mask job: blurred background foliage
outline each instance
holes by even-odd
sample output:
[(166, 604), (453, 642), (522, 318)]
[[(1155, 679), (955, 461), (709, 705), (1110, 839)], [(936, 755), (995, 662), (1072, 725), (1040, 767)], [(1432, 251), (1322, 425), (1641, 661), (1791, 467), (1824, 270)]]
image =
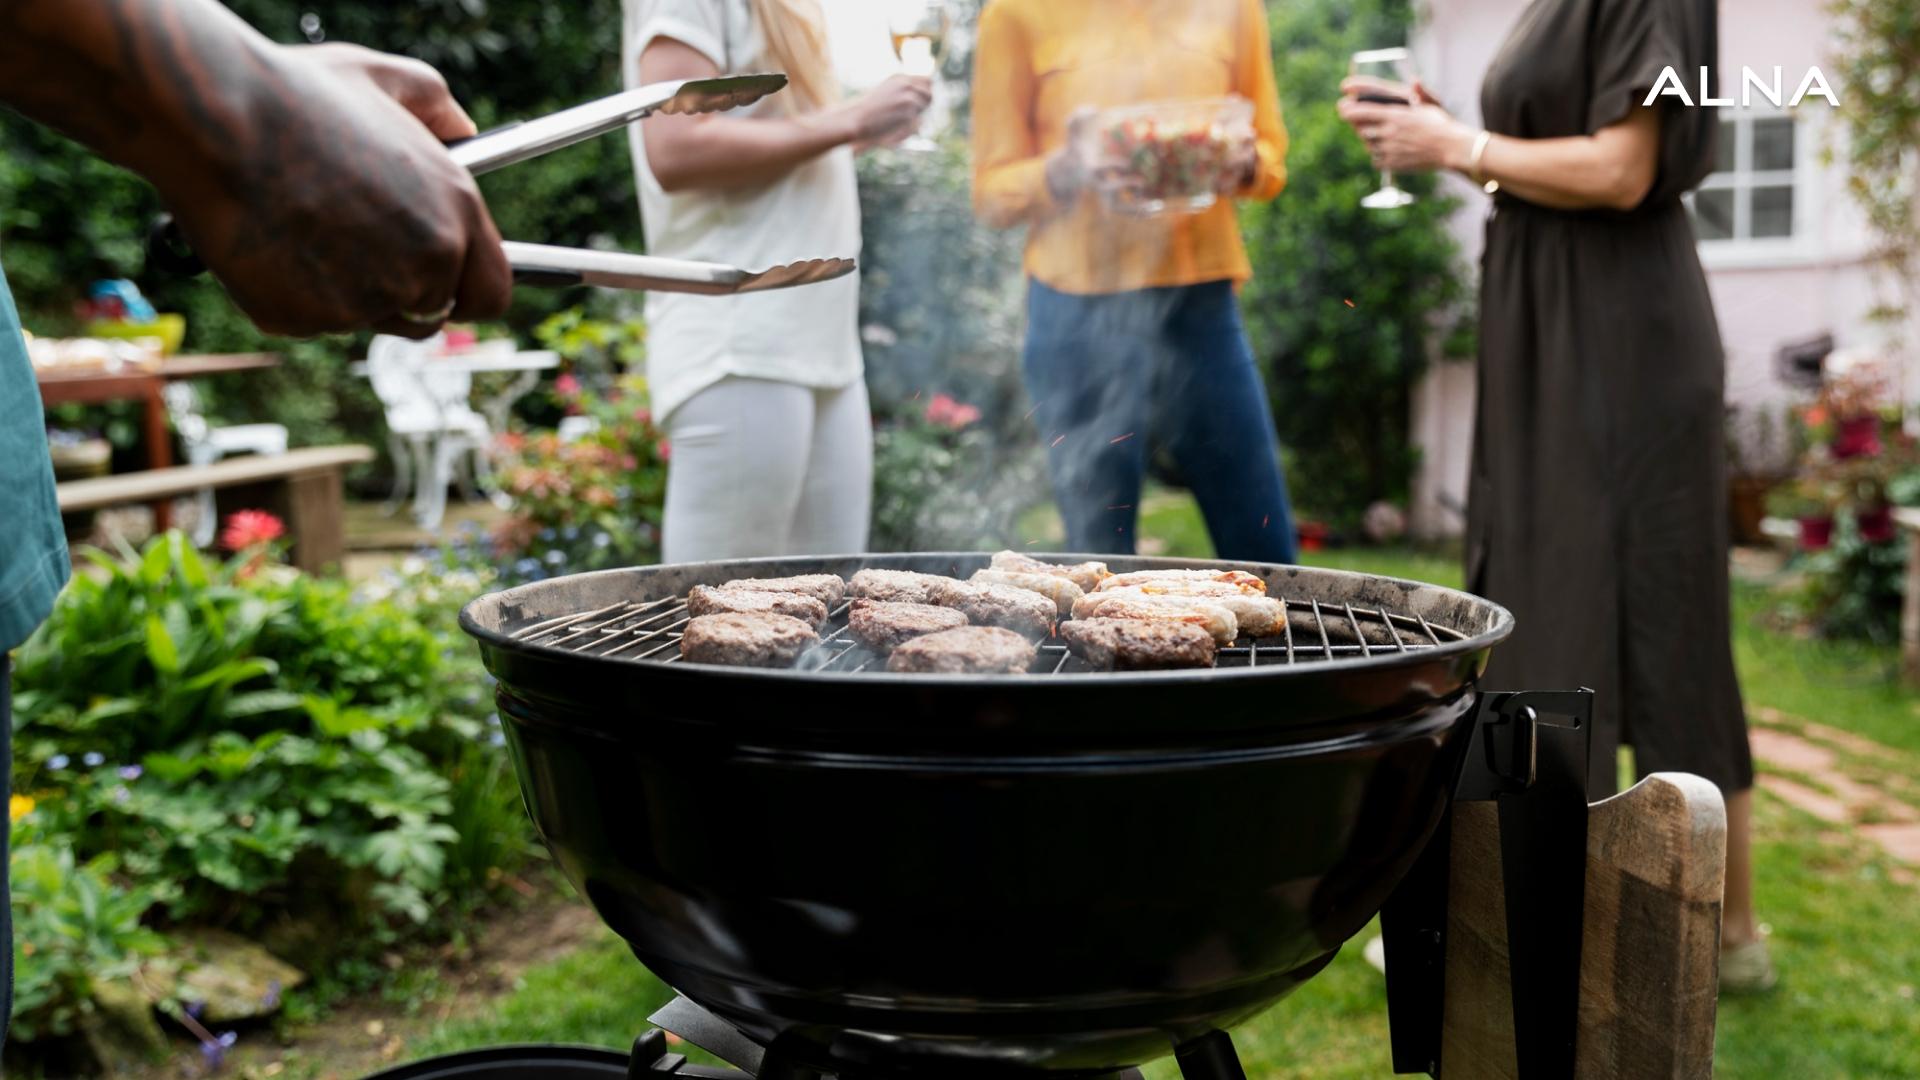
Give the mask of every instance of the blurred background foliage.
[(1240, 218), (1255, 272), (1241, 299), (1255, 351), (1265, 367), (1293, 496), (1303, 513), (1349, 533), (1370, 504), (1381, 499), (1405, 506), (1418, 454), (1408, 435), (1412, 390), (1437, 350), (1455, 356), (1472, 356), (1473, 342), (1463, 323), (1474, 295), (1446, 223), (1458, 202), (1440, 194), (1432, 176), (1400, 176), (1399, 184), (1420, 197), (1408, 208), (1384, 212), (1361, 208), (1360, 199), (1379, 183), (1364, 146), (1339, 119), (1334, 107), (1352, 52), (1405, 42), (1413, 20), (1411, 0), (1296, 0), (1270, 6), (1276, 74), (1290, 137), (1288, 188), (1274, 203), (1244, 207)]
[[(1450, 353), (1471, 352), (1471, 336), (1452, 332), (1471, 291), (1443, 222), (1454, 206), (1424, 177), (1403, 181), (1423, 197), (1413, 208), (1386, 214), (1362, 210), (1357, 201), (1376, 180), (1362, 146), (1339, 122), (1332, 106), (1351, 51), (1404, 40), (1413, 17), (1410, 0), (1300, 0), (1271, 7), (1276, 68), (1292, 141), (1289, 188), (1274, 204), (1245, 207), (1241, 220), (1257, 275), (1242, 294), (1250, 333), (1266, 372), (1297, 503), (1305, 515), (1350, 528), (1376, 499), (1404, 502), (1414, 458), (1407, 423), (1410, 391), (1433, 353), (1436, 328)], [(929, 516), (952, 525), (901, 533), (902, 499), (953, 498), (991, 486), (985, 501), (1042, 500), (1020, 375), (1020, 234), (984, 231), (971, 219), (965, 149), (971, 17), (962, 19), (946, 64), (953, 110), (946, 153), (873, 153), (860, 160), (866, 235), (861, 321), (867, 342), (870, 386), (880, 424), (911, 421), (935, 392), (978, 406), (985, 434), (935, 482), (882, 483), (875, 508), (881, 544), (984, 542), (1011, 517), (997, 505), (971, 523), (950, 507)], [(343, 360), (362, 351), (365, 340), (343, 337), (297, 342), (260, 336), (209, 279), (171, 280), (143, 273), (141, 237), (158, 204), (144, 183), (45, 130), (0, 113), (0, 243), (28, 328), (51, 335), (74, 331), (73, 306), (95, 278), (132, 276), (160, 307), (188, 316), (188, 352), (275, 350), (286, 359), (278, 370), (207, 385), (210, 410), (218, 417), (286, 422), (297, 444), (355, 441), (383, 445), (379, 407), (366, 382), (347, 373)], [(302, 16), (314, 16), (324, 37), (412, 55), (439, 67), (482, 128), (561, 107), (618, 89), (619, 0), (586, 0), (562, 5), (523, 0), (232, 0), (232, 8), (277, 41), (303, 41)], [(644, 248), (625, 138), (613, 135), (493, 173), (481, 182), (504, 236), (564, 244)], [(522, 289), (506, 324), (525, 341), (546, 317), (581, 305), (590, 318), (621, 321), (637, 313), (639, 298), (591, 291)], [(132, 445), (133, 425), (122, 423), (119, 441)], [(87, 426), (111, 421), (96, 411)]]
[[(360, 440), (380, 446), (380, 409), (365, 380), (349, 375), (343, 359), (363, 352), (365, 339), (344, 336), (297, 342), (262, 336), (230, 303), (212, 279), (177, 280), (143, 272), (144, 229), (161, 206), (145, 182), (94, 157), (66, 138), (0, 111), (0, 249), (27, 328), (51, 336), (77, 331), (74, 306), (96, 278), (132, 277), (160, 309), (188, 316), (187, 352), (275, 351), (286, 361), (277, 370), (207, 385), (210, 411), (285, 422), (296, 445)], [(538, 115), (619, 89), (619, 0), (578, 0), (563, 5), (522, 0), (229, 0), (229, 6), (267, 36), (286, 43), (307, 40), (301, 18), (315, 15), (322, 36), (413, 56), (438, 66), (482, 129), (517, 118)], [(530, 241), (636, 247), (642, 244), (626, 141), (614, 135), (488, 175), (481, 183), (503, 235)], [(525, 332), (556, 311), (581, 303), (612, 314), (633, 300), (586, 290), (521, 289), (507, 323)]]

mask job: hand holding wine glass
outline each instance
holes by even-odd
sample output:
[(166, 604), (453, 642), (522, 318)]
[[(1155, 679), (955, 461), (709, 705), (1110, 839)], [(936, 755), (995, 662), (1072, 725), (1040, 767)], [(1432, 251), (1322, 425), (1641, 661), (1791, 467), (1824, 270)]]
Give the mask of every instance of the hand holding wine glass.
[[(936, 82), (950, 28), (951, 19), (944, 0), (887, 0), (889, 25), (893, 46), (904, 74)], [(937, 143), (916, 132), (901, 144), (902, 148), (922, 152), (937, 149)]]
[[(1354, 96), (1361, 104), (1403, 108), (1412, 104), (1416, 79), (1410, 51), (1404, 48), (1388, 48), (1358, 52), (1352, 58), (1349, 85), (1357, 85), (1359, 92)], [(1397, 209), (1411, 204), (1415, 197), (1397, 187), (1392, 169), (1382, 168), (1382, 187), (1362, 199), (1361, 206), (1371, 209)], [(1347, 114), (1343, 101), (1343, 117)], [(1369, 133), (1362, 130), (1363, 138)]]

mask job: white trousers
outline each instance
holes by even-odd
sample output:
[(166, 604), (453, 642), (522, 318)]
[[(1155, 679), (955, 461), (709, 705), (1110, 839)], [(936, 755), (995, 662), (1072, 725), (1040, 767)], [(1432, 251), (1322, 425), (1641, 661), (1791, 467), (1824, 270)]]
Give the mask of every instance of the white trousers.
[(761, 379), (729, 377), (696, 394), (672, 413), (667, 432), (671, 447), (663, 529), (663, 558), (670, 563), (761, 556), (855, 553), (866, 551), (871, 504), (872, 466), (871, 416), (864, 382), (828, 391)]

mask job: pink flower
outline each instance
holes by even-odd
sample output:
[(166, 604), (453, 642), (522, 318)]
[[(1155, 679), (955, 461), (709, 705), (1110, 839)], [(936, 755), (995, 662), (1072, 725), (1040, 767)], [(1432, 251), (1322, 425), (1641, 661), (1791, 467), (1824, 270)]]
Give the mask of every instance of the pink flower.
[(580, 391), (581, 385), (578, 379), (570, 373), (563, 373), (555, 379), (555, 392), (564, 397), (576, 396)]
[(977, 407), (957, 401), (948, 394), (935, 394), (924, 410), (924, 419), (929, 423), (958, 431), (980, 420), (982, 413)]
[(643, 407), (636, 410), (633, 415), (635, 420), (642, 425), (650, 424), (652, 419), (650, 409)]
[(669, 440), (663, 439), (659, 442), (657, 450), (660, 460), (668, 462), (671, 458), (671, 446)]
[(282, 521), (271, 513), (257, 510), (243, 510), (230, 515), (220, 537), (221, 546), (229, 551), (236, 552), (271, 542), (285, 535), (285, 527)]

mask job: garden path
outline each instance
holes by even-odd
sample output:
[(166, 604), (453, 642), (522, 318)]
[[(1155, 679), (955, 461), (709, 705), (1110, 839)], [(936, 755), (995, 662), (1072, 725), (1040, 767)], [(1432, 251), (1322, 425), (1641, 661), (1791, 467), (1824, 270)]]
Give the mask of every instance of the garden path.
[(1763, 789), (1828, 824), (1843, 827), (1880, 847), (1892, 858), (1908, 865), (1903, 878), (1908, 884), (1915, 880), (1914, 868), (1920, 868), (1920, 779), (1920, 764), (1914, 756), (1863, 737), (1761, 705), (1751, 710), (1753, 750), (1763, 767), (1758, 783)]

